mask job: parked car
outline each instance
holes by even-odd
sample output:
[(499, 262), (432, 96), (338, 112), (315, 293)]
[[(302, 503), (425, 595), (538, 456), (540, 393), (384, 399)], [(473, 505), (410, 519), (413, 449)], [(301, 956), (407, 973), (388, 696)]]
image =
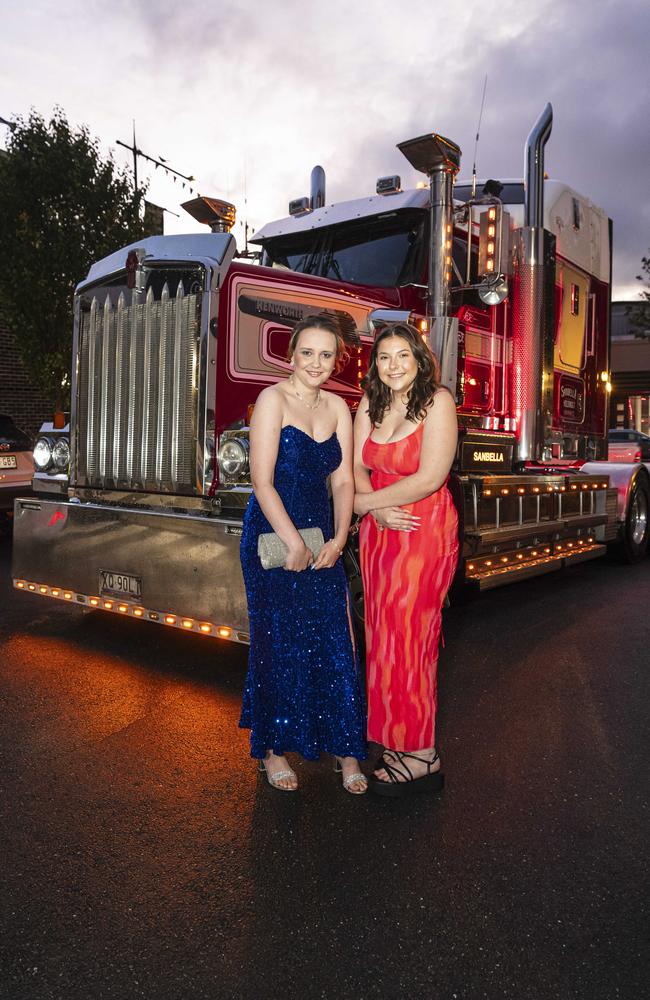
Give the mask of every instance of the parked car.
[(31, 441), (27, 434), (20, 430), (9, 415), (0, 414), (0, 527), (6, 527), (13, 519), (14, 499), (20, 495), (24, 496), (32, 493), (32, 479), (34, 472)]
[(609, 431), (608, 436), (608, 461), (627, 462), (650, 462), (650, 436), (633, 429), (616, 428)]

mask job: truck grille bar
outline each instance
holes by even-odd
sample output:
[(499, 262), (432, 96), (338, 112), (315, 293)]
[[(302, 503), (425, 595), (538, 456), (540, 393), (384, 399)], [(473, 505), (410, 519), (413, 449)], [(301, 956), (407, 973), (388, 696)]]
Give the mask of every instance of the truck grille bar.
[(197, 370), (199, 323), (199, 299), (196, 293), (186, 294), (181, 279), (173, 296), (166, 282), (158, 299), (150, 287), (143, 302), (140, 290), (121, 291), (115, 305), (107, 289), (103, 303), (96, 294), (81, 316), (79, 345), (76, 480), (78, 485), (188, 493), (196, 490)]

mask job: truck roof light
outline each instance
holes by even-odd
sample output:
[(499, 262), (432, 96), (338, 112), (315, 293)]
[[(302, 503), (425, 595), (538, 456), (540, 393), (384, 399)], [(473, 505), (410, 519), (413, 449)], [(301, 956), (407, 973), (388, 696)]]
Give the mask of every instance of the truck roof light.
[(288, 210), (290, 216), (299, 216), (307, 214), (311, 211), (310, 199), (306, 196), (301, 198), (295, 199), (289, 202)]
[(376, 184), (376, 193), (379, 195), (385, 195), (399, 193), (401, 190), (401, 177), (398, 175), (391, 175), (378, 178)]

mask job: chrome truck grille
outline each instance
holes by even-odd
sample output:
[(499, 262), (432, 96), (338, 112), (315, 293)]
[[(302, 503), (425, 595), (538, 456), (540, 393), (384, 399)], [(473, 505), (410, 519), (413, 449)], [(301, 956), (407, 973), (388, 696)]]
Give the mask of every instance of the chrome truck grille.
[(186, 294), (182, 278), (172, 292), (166, 281), (157, 298), (152, 287), (146, 291), (102, 288), (86, 294), (79, 321), (77, 395), (76, 446), (74, 477), (76, 484), (107, 489), (134, 489), (184, 493), (196, 491), (197, 367), (199, 337), (199, 296), (194, 292)]

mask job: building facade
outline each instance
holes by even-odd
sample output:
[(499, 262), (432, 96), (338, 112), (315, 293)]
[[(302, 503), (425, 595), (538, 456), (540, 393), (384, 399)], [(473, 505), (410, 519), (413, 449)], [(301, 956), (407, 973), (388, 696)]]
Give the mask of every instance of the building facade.
[(639, 300), (612, 302), (611, 343), (610, 367), (612, 374), (612, 390), (610, 410), (610, 427), (632, 428), (650, 435), (650, 305), (647, 310), (646, 337), (635, 336), (629, 311), (642, 305)]

